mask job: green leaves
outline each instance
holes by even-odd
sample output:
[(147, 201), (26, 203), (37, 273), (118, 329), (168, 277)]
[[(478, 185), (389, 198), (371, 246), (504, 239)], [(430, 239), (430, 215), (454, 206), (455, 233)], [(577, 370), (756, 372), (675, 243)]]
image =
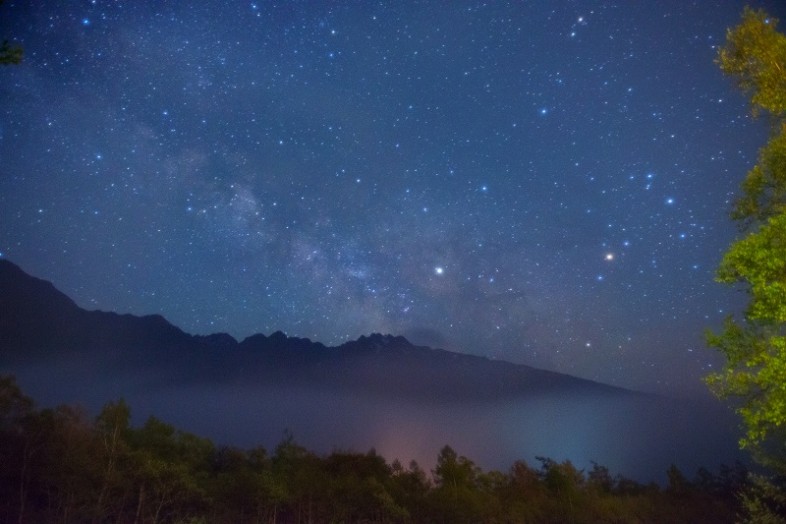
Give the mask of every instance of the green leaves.
[(786, 36), (776, 31), (778, 20), (769, 16), (762, 10), (755, 11), (747, 7), (742, 16), (742, 23), (727, 32), (727, 44), (719, 50), (718, 61), (723, 72), (736, 79), (741, 90), (750, 94), (754, 113), (758, 114), (762, 110), (775, 114), (783, 113), (786, 109)]
[(741, 402), (736, 409), (744, 422), (745, 434), (740, 443), (742, 447), (749, 449), (763, 462), (786, 469), (786, 458), (782, 435), (786, 421), (786, 36), (776, 31), (777, 20), (762, 12), (745, 8), (740, 25), (728, 31), (726, 45), (719, 50), (718, 62), (723, 72), (734, 78), (742, 91), (749, 94), (754, 115), (768, 113), (772, 120), (772, 137), (759, 153), (758, 162), (748, 173), (741, 186), (742, 194), (735, 204), (731, 217), (740, 221), (749, 233), (732, 244), (720, 263), (717, 273), (717, 281), (731, 285), (740, 285), (750, 296), (742, 323), (728, 317), (720, 334), (708, 333), (708, 345), (719, 350), (726, 358), (725, 367), (705, 379), (711, 390), (722, 398), (737, 397)]
[(13, 65), (21, 63), (23, 56), (23, 51), (21, 47), (17, 46), (11, 46), (8, 41), (3, 41), (0, 45), (0, 65)]
[[(13, 46), (5, 39), (0, 46), (0, 65), (12, 65), (21, 63), (23, 56), (23, 49), (19, 46)], [(0, 0), (0, 4), (3, 4), (2, 0)]]
[(759, 153), (758, 163), (750, 170), (742, 184), (742, 196), (736, 201), (731, 217), (747, 226), (766, 220), (776, 215), (786, 212), (786, 122), (781, 127), (779, 134), (775, 135)]
[(734, 243), (724, 256), (717, 272), (717, 279), (724, 283), (744, 283), (750, 292), (751, 299), (747, 312), (748, 319), (757, 321), (781, 323), (786, 322), (786, 212), (771, 218), (757, 231)]
[(0, 380), (0, 414), (6, 422), (0, 429), (0, 522), (117, 522), (164, 523), (229, 522), (236, 523), (283, 522), (471, 523), (480, 522), (729, 522), (736, 511), (733, 495), (745, 484), (745, 475), (716, 477), (703, 469), (701, 485), (669, 472), (672, 489), (664, 490), (612, 475), (607, 468), (594, 464), (588, 476), (570, 462), (539, 457), (543, 467), (536, 471), (520, 460), (508, 472), (484, 471), (446, 445), (440, 452), (431, 478), (413, 461), (407, 470), (397, 461), (390, 465), (372, 449), (366, 453), (339, 450), (322, 457), (300, 445), (288, 434), (270, 457), (261, 446), (248, 450), (230, 447), (216, 448), (209, 440), (183, 431), (151, 416), (141, 428), (128, 425), (130, 410), (123, 401), (107, 404), (93, 423), (82, 411), (65, 406), (36, 410), (10, 376)]

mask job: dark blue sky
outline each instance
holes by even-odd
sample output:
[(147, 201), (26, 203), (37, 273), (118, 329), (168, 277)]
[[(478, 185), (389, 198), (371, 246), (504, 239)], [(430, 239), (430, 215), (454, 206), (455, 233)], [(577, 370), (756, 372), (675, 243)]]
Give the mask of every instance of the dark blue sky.
[[(403, 334), (415, 342), (523, 363), (628, 387), (677, 394), (702, 392), (700, 378), (717, 359), (703, 344), (703, 330), (744, 305), (745, 296), (712, 282), (714, 267), (736, 231), (727, 215), (735, 190), (766, 138), (766, 123), (748, 118), (746, 101), (712, 63), (728, 27), (738, 23), (743, 1), (589, 2), (111, 2), (5, 2), (0, 9), (0, 34), (25, 46), (24, 64), (0, 69), (0, 253), (34, 275), (51, 281), (85, 308), (144, 314), (159, 313), (191, 334), (225, 331), (239, 338), (279, 330), (334, 345), (374, 331)], [(786, 10), (776, 2), (752, 2), (784, 19)]]

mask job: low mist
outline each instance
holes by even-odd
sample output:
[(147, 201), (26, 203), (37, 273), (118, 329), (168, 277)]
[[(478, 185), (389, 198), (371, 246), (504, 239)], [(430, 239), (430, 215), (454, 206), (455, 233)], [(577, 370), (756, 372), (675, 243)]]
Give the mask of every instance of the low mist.
[(288, 431), (303, 446), (323, 454), (340, 449), (363, 452), (373, 448), (390, 462), (397, 457), (404, 465), (413, 459), (426, 469), (432, 469), (439, 449), (446, 443), (484, 469), (507, 470), (516, 459), (533, 464), (538, 456), (571, 461), (579, 468), (591, 468), (591, 460), (609, 468), (611, 472), (643, 482), (664, 482), (666, 469), (674, 462), (689, 478), (702, 466), (710, 470), (743, 458), (737, 447), (737, 437), (733, 415), (719, 403), (694, 404), (650, 395), (613, 396), (543, 395), (496, 402), (439, 401), (429, 402), (355, 394), (303, 386), (275, 386), (245, 381), (214, 383), (173, 383), (159, 373), (127, 372), (110, 375), (93, 361), (66, 360), (13, 369), (23, 391), (44, 407), (67, 403), (83, 406), (93, 417), (106, 402), (124, 398), (131, 407), (133, 425), (140, 425), (151, 415), (184, 430), (212, 439), (216, 444), (250, 448), (260, 445), (271, 451)]

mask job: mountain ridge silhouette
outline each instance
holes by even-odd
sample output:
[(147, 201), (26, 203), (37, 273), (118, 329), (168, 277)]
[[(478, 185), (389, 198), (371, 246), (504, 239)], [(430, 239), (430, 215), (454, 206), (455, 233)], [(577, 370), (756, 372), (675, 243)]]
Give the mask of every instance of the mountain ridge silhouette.
[(7, 259), (0, 259), (0, 366), (5, 362), (21, 363), (58, 356), (93, 360), (102, 368), (120, 371), (141, 368), (163, 371), (174, 381), (256, 381), (277, 384), (301, 384), (315, 387), (435, 400), (488, 400), (586, 390), (587, 394), (636, 395), (640, 393), (572, 376), (480, 356), (415, 345), (402, 336), (374, 333), (332, 347), (306, 338), (290, 337), (279, 330), (269, 335), (258, 333), (239, 341), (228, 334), (190, 335), (158, 314), (141, 316), (83, 309), (49, 282), (29, 275)]
[(228, 445), (273, 447), (285, 430), (293, 432), (301, 443), (315, 450), (376, 448), (387, 456), (429, 464), (436, 452), (447, 443), (475, 458), (486, 468), (504, 467), (523, 457), (547, 456), (569, 458), (578, 464), (602, 463), (622, 473), (650, 480), (676, 461), (685, 469), (739, 458), (735, 420), (723, 405), (697, 403), (629, 390), (519, 364), (411, 344), (405, 337), (375, 333), (333, 347), (279, 332), (252, 335), (240, 341), (225, 333), (192, 336), (159, 315), (139, 316), (83, 309), (49, 282), (31, 276), (6, 259), (0, 258), (0, 374), (14, 374), (28, 395), (45, 406), (76, 405), (95, 415), (107, 403), (122, 398), (132, 406), (138, 424), (151, 415), (169, 421), (178, 427)]

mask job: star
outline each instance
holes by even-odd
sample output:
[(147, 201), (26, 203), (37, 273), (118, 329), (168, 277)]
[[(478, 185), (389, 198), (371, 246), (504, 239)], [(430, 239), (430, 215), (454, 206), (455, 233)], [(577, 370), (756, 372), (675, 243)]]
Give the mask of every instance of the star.
[[(462, 5), (364, 3), (356, 9), (340, 9), (317, 2), (303, 4), (294, 17), (269, 2), (232, 3), (204, 0), (198, 6), (175, 2), (164, 11), (147, 2), (39, 2), (34, 13), (5, 2), (0, 9), (9, 36), (23, 43), (31, 59), (0, 74), (0, 157), (4, 159), (0, 187), (0, 251), (9, 259), (63, 285), (79, 304), (95, 298), (104, 308), (137, 314), (159, 313), (187, 332), (204, 335), (220, 329), (240, 338), (268, 329), (336, 344), (383, 328), (399, 335), (425, 325), (457, 351), (481, 354), (501, 353), (511, 360), (639, 389), (668, 392), (634, 358), (619, 364), (613, 351), (621, 335), (642, 338), (641, 352), (656, 353), (679, 387), (702, 389), (699, 367), (682, 356), (725, 311), (738, 310), (739, 297), (710, 292), (718, 252), (733, 236), (724, 208), (757, 155), (767, 123), (747, 118), (747, 105), (720, 76), (704, 39), (684, 41), (696, 28), (721, 37), (742, 8), (740, 2), (710, 1), (715, 16), (667, 3), (621, 3), (614, 9), (591, 10), (557, 2), (514, 10), (497, 1), (469, 12)], [(592, 360), (555, 361), (553, 349), (589, 339), (594, 334)], [(652, 336), (649, 318), (675, 318), (674, 305), (703, 314), (683, 314)], [(672, 52), (652, 55), (652, 35)], [(786, 20), (786, 7), (772, 1), (774, 15)]]

